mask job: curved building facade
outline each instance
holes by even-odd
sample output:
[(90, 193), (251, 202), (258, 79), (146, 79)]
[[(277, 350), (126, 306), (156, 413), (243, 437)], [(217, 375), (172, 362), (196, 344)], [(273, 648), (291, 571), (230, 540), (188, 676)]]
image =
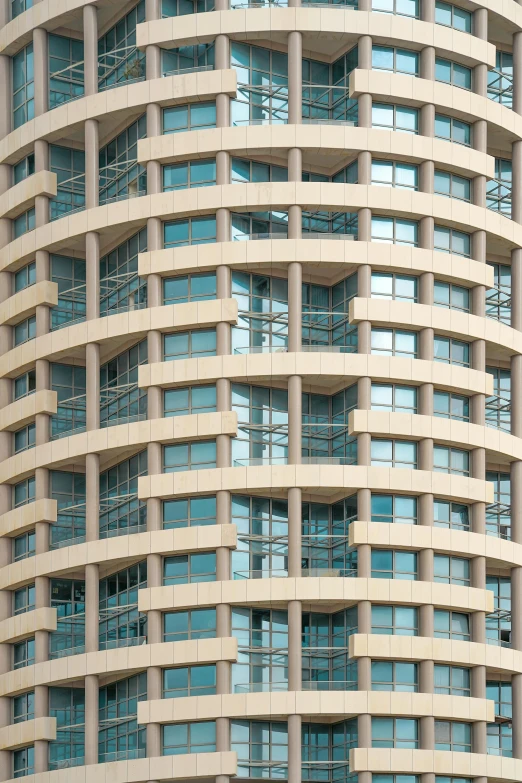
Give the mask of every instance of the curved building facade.
[(522, 780), (522, 6), (513, 0), (312, 0), (0, 0), (0, 782), (27, 777), (30, 783), (222, 783), (257, 779), (299, 783), (517, 783)]

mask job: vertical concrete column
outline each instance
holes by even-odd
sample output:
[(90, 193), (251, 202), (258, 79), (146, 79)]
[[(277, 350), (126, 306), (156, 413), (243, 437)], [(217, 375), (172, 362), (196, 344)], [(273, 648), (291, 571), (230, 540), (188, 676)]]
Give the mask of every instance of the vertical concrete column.
[(97, 120), (89, 119), (85, 121), (85, 184), (86, 208), (91, 209), (98, 206), (99, 202), (99, 128)]
[[(148, 723), (146, 727), (146, 743), (147, 757), (157, 757), (161, 756), (161, 724), (157, 723)], [(162, 699), (162, 670), (158, 667), (149, 667), (147, 670), (147, 698), (151, 700)]]
[[(473, 34), (480, 39), (487, 41), (488, 35), (488, 12), (486, 8), (481, 8), (474, 11), (473, 16)], [(473, 76), (473, 88), (476, 93), (483, 96), (487, 96), (487, 75), (488, 71), (486, 63), (481, 63), (475, 66)]]
[(420, 78), (433, 81), (435, 78), (435, 48), (432, 46), (425, 46), (420, 53)]
[(84, 87), (85, 95), (92, 95), (98, 93), (98, 31), (97, 8), (93, 5), (86, 5), (83, 9), (84, 56)]
[[(288, 34), (288, 123), (297, 125), (302, 123), (302, 33), (295, 31)], [(288, 266), (288, 298), (289, 304), (288, 327), (288, 347), (290, 352), (299, 352), (302, 348), (302, 268), (300, 263), (294, 262)], [(301, 576), (302, 518), (302, 492), (298, 486), (288, 490), (288, 518), (289, 532), (288, 555), (288, 576), (292, 578)], [(293, 600), (288, 602), (289, 651), (288, 666), (289, 690), (298, 691), (302, 689), (302, 651), (301, 647), (302, 611), (301, 602)], [(302, 423), (302, 376), (295, 375), (288, 378), (289, 439), (288, 462), (295, 465), (301, 463)], [(288, 783), (300, 783), (302, 774), (301, 763), (301, 715), (288, 715)], [(288, 180), (296, 183), (296, 192), (302, 179), (302, 154), (300, 149), (291, 148), (288, 155)], [(302, 207), (298, 204), (291, 204), (288, 211), (288, 236), (292, 239), (299, 239), (302, 234)]]
[(86, 652), (96, 652), (99, 648), (99, 564), (87, 564), (85, 568), (85, 646)]
[(519, 140), (512, 143), (512, 188), (511, 195), (512, 205), (511, 216), (514, 221), (522, 223), (522, 197), (521, 193), (522, 183), (522, 141)]
[[(358, 123), (359, 127), (371, 128), (372, 124), (372, 95), (368, 93), (359, 94), (358, 101)], [(372, 70), (372, 40), (370, 36), (364, 35), (359, 38), (358, 45), (358, 53), (359, 57), (358, 68), (362, 70)], [(371, 0), (367, 0), (368, 9), (371, 13)]]
[(98, 745), (99, 723), (99, 676), (91, 674), (85, 676), (85, 764), (88, 765), (98, 763)]
[(48, 77), (49, 71), (48, 48), (48, 35), (46, 30), (42, 28), (35, 28), (33, 31), (33, 51), (34, 73), (34, 104), (35, 116), (40, 116), (49, 110), (49, 88)]
[(421, 20), (426, 22), (435, 23), (435, 0), (421, 0)]
[[(34, 708), (35, 718), (49, 717), (49, 690), (47, 686), (37, 685), (34, 689)], [(48, 741), (44, 740), (36, 740), (34, 743), (34, 769), (35, 773), (42, 773), (48, 771)]]
[[(39, 500), (47, 498), (49, 494), (49, 470), (46, 468), (36, 468), (35, 473), (35, 499)], [(35, 538), (36, 554), (40, 554), (49, 551), (49, 524), (46, 522), (37, 522), (35, 526)]]

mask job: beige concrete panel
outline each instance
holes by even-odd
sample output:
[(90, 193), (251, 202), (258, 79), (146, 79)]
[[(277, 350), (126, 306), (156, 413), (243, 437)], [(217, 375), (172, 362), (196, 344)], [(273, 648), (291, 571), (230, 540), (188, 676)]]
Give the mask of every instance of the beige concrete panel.
[(484, 666), (488, 669), (511, 674), (522, 672), (522, 653), (514, 649), (492, 645), (419, 636), (415, 637), (354, 634), (349, 639), (349, 657), (369, 657), (373, 659), (418, 661), (431, 660), (437, 663), (453, 664), (472, 667)]
[(369, 431), (372, 435), (381, 436), (406, 437), (417, 441), (426, 438), (432, 438), (439, 444), (451, 445), (467, 449), (484, 448), (489, 452), (491, 461), (501, 462), (522, 459), (522, 440), (506, 432), (489, 427), (444, 418), (383, 411), (354, 410), (349, 413), (349, 431), (351, 435)]
[(57, 501), (47, 498), (34, 501), (18, 508), (11, 510), (0, 516), (0, 536), (5, 536), (10, 537), (18, 535), (34, 527), (39, 522), (47, 522), (52, 523), (57, 521)]
[(0, 51), (4, 54), (13, 54), (24, 44), (28, 43), (31, 39), (32, 30), (37, 27), (42, 27), (50, 31), (61, 25), (66, 21), (63, 17), (91, 2), (91, 0), (42, 0), (6, 24), (0, 31)]
[(351, 300), (349, 307), (350, 322), (355, 323), (368, 320), (377, 325), (389, 325), (391, 321), (394, 326), (407, 326), (415, 329), (432, 328), (438, 333), (471, 341), (480, 339), (490, 343), (493, 351), (500, 347), (507, 355), (522, 353), (522, 333), (499, 321), (451, 309), (415, 303), (387, 300), (356, 298)]
[(484, 230), (490, 235), (512, 246), (522, 246), (522, 225), (494, 211), (458, 200), (421, 192), (374, 186), (364, 186), (356, 184), (302, 182), (271, 182), (267, 183), (238, 183), (154, 194), (113, 203), (70, 215), (36, 229), (13, 241), (0, 250), (0, 271), (12, 268), (16, 264), (31, 257), (35, 251), (42, 249), (53, 250), (74, 237), (82, 237), (88, 231), (108, 231), (120, 224), (142, 225), (145, 219), (156, 217), (167, 220), (212, 213), (221, 208), (244, 211), (283, 209), (296, 205), (308, 210), (318, 208), (332, 211), (368, 208), (375, 212), (417, 218), (428, 216), (464, 231)]
[(361, 377), (370, 377), (376, 381), (401, 381), (419, 385), (423, 383), (433, 383), (440, 389), (491, 395), (493, 391), (492, 378), (486, 373), (466, 368), (422, 360), (359, 354), (309, 352), (295, 353), (278, 352), (270, 354), (244, 354), (225, 356), (193, 358), (171, 362), (160, 362), (140, 366), (138, 379), (139, 387), (161, 386), (165, 389), (192, 383), (206, 383), (223, 378), (245, 381), (277, 379), (284, 380), (297, 372), (309, 383), (331, 389), (334, 384), (349, 385)]
[(464, 502), (493, 502), (493, 485), (486, 481), (427, 471), (357, 466), (312, 465), (266, 465), (255, 467), (238, 467), (209, 469), (139, 477), (138, 482), (138, 496), (142, 499), (153, 497), (165, 498), (215, 492), (219, 490), (236, 491), (275, 491), (279, 494), (282, 488), (298, 487), (318, 497), (329, 496), (345, 497), (362, 488), (413, 494), (430, 493)]
[(175, 609), (193, 606), (212, 606), (218, 603), (228, 603), (232, 605), (275, 605), (293, 600), (299, 600), (320, 605), (329, 604), (343, 606), (349, 606), (364, 600), (386, 604), (391, 603), (421, 606), (427, 604), (468, 611), (493, 611), (493, 598), (491, 591), (429, 582), (335, 577), (315, 577), (293, 578), (288, 577), (253, 580), (237, 580), (144, 588), (139, 591), (138, 606), (140, 611)]
[(522, 778), (522, 760), (489, 755), (443, 751), (388, 749), (367, 749), (357, 748), (350, 751), (350, 771), (359, 772), (370, 770), (377, 772), (410, 772), (415, 774), (432, 773), (439, 775), (454, 775), (476, 777), (484, 776), (488, 779), (501, 781), (505, 783), (518, 783)]
[[(128, 117), (128, 109), (133, 110), (133, 114), (146, 109), (147, 104), (174, 105), (182, 103), (208, 100), (220, 93), (225, 93), (231, 96), (236, 94), (236, 72), (232, 70), (215, 70), (165, 77), (121, 86), (99, 93), (81, 98), (58, 107), (25, 123), (0, 141), (0, 163), (15, 161), (32, 150), (36, 140), (41, 139), (51, 141), (63, 138), (64, 130), (70, 131), (72, 127), (82, 127), (86, 119), (101, 119), (108, 114), (114, 114), (116, 123), (117, 112), (122, 113)], [(52, 7), (56, 0), (43, 0), (38, 7), (48, 3)]]
[(432, 271), (437, 278), (465, 285), (483, 285), (493, 287), (493, 270), (491, 266), (459, 256), (413, 247), (359, 241), (303, 238), (299, 239), (255, 240), (247, 242), (229, 242), (164, 249), (138, 254), (138, 270), (140, 275), (158, 274), (164, 276), (216, 269), (223, 265), (254, 271), (277, 267), (283, 268), (296, 261), (318, 271), (323, 276), (327, 270), (336, 279), (344, 264), (356, 266), (368, 264), (384, 271), (406, 271), (419, 274)]
[[(208, 157), (222, 150), (235, 154), (287, 150), (297, 146), (304, 150), (336, 152), (370, 151), (377, 158), (420, 163), (426, 160), (433, 160), (436, 164), (469, 177), (471, 173), (494, 178), (494, 158), (476, 150), (432, 137), (369, 128), (331, 125), (289, 125), (241, 126), (190, 131), (180, 134), (170, 134), (138, 140), (138, 162), (143, 164), (155, 160), (165, 163)], [(178, 24), (181, 18), (175, 17)]]
[(17, 293), (5, 300), (0, 305), (0, 325), (7, 324), (14, 324), (35, 313), (36, 309), (39, 305), (55, 306), (58, 302), (58, 287), (56, 283), (46, 280), (44, 280), (21, 290)]
[(34, 634), (35, 631), (44, 630), (55, 631), (57, 627), (57, 609), (49, 607), (43, 607), (11, 617), (0, 622), (0, 643), (12, 642)]
[(56, 718), (52, 717), (42, 717), (6, 726), (0, 728), (0, 750), (11, 750), (29, 745), (38, 740), (46, 740), (51, 741), (56, 739)]
[(431, 715), (436, 718), (469, 721), (483, 720), (490, 722), (494, 720), (494, 703), (485, 699), (430, 694), (365, 691), (304, 691), (270, 692), (264, 693), (254, 693), (201, 696), (143, 701), (138, 704), (138, 723), (158, 723), (165, 724), (187, 721), (213, 719), (224, 717), (233, 719), (256, 718), (280, 719), (295, 714), (306, 716), (343, 716), (348, 718), (367, 713), (378, 716), (421, 717)]
[(47, 389), (43, 389), (20, 399), (0, 409), (0, 431), (10, 430), (12, 431), (17, 429), (34, 419), (37, 414), (43, 413), (51, 415), (57, 413), (57, 393)]
[(0, 482), (10, 482), (30, 474), (37, 468), (42, 467), (49, 468), (73, 461), (82, 462), (86, 454), (93, 453), (101, 454), (106, 458), (125, 447), (138, 447), (153, 442), (169, 443), (212, 438), (220, 434), (235, 435), (237, 431), (237, 413), (230, 411), (213, 413), (195, 414), (179, 417), (133, 422), (81, 433), (42, 444), (9, 458), (0, 464)]
[(468, 122), (473, 122), (478, 119), (484, 119), (498, 131), (502, 130), (517, 139), (521, 139), (522, 129), (522, 116), (488, 98), (472, 92), (440, 82), (380, 71), (371, 71), (356, 69), (350, 74), (350, 97), (356, 97), (361, 94), (370, 93), (374, 100), (395, 101), (419, 107), (428, 103), (434, 103), (438, 110), (449, 110), (458, 117)]
[(34, 205), (35, 198), (38, 196), (47, 196), (51, 197), (56, 196), (57, 190), (57, 174), (44, 170), (31, 175), (12, 187), (0, 196), (0, 218), (12, 218), (22, 213), (27, 209)]
[(167, 666), (237, 660), (237, 639), (232, 637), (181, 641), (122, 648), (82, 654), (53, 660), (8, 672), (0, 676), (0, 695), (11, 696), (39, 685), (68, 683), (86, 675), (115, 676), (144, 670), (150, 666)]
[[(130, 783), (147, 783), (151, 781), (185, 781), (195, 779), (207, 779), (222, 775), (228, 776), (237, 774), (237, 757), (235, 752), (228, 752), (205, 753), (145, 758), (141, 759), (110, 762), (50, 771), (26, 776), (26, 783)], [(6, 782), (13, 783), (13, 779)]]
[(349, 533), (349, 546), (368, 544), (374, 546), (417, 550), (432, 549), (437, 552), (448, 553), (464, 557), (486, 557), (493, 568), (501, 564), (510, 567), (522, 567), (522, 545), (510, 541), (481, 534), (433, 526), (381, 523), (357, 520), (350, 524)]
[(82, 322), (38, 337), (12, 349), (0, 357), (0, 377), (7, 376), (15, 377), (26, 369), (30, 369), (38, 359), (54, 360), (70, 357), (71, 352), (82, 348), (89, 342), (98, 342), (106, 352), (114, 349), (116, 338), (128, 339), (132, 334), (137, 339), (145, 336), (152, 328), (165, 332), (173, 332), (193, 328), (211, 327), (222, 321), (234, 324), (237, 320), (237, 302), (233, 299), (220, 299), (203, 302), (170, 305), (127, 312)]
[(182, 554), (188, 552), (213, 550), (223, 547), (234, 549), (237, 544), (236, 526), (229, 524), (178, 529), (153, 531), (86, 542), (46, 552), (15, 562), (0, 569), (0, 589), (13, 589), (26, 582), (42, 576), (51, 576), (55, 573), (76, 573), (91, 564), (102, 564), (107, 571), (113, 571), (150, 554)]
[(392, 14), (382, 15), (370, 12), (358, 11), (346, 13), (345, 9), (314, 9), (302, 8), (272, 8), (269, 14), (234, 10), (208, 12), (142, 23), (137, 26), (137, 48), (145, 49), (149, 45), (157, 45), (163, 48), (170, 48), (205, 43), (214, 40), (218, 34), (230, 35), (241, 40), (265, 40), (275, 33), (302, 32), (304, 36), (313, 33), (332, 42), (331, 56), (335, 55), (351, 33), (354, 44), (358, 36), (369, 35), (377, 43), (392, 45), (435, 46), (438, 55), (455, 55), (458, 61), (471, 66), (485, 62), (491, 67), (495, 67), (495, 45), (471, 35), (437, 25)]

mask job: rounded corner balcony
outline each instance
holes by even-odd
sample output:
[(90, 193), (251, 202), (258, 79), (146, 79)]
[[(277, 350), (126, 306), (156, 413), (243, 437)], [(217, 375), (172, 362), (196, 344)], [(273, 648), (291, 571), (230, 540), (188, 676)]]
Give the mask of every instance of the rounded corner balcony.
[(522, 224), (522, 7), (514, 0), (232, 0), (0, 0), (0, 389), (0, 701), (0, 782), (54, 783), (113, 779), (119, 783), (219, 783), (264, 779), (286, 783), (518, 783), (522, 778)]

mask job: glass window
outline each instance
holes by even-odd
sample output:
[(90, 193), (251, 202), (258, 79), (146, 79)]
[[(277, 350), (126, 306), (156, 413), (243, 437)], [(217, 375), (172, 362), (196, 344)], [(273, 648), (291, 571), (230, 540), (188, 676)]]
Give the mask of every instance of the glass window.
[(31, 262), (14, 274), (14, 289), (16, 293), (36, 283), (36, 266), (35, 262)]
[(139, 387), (138, 382), (139, 367), (147, 363), (148, 359), (148, 348), (146, 339), (119, 354), (100, 367), (100, 426), (105, 427), (128, 422), (144, 420), (147, 414), (147, 393), (145, 389)]
[(419, 17), (419, 9), (418, 0), (372, 0), (372, 9), (373, 11), (390, 13), (417, 18)]
[(216, 160), (196, 160), (182, 163), (163, 166), (163, 191), (168, 192), (191, 188), (210, 186), (216, 184)]
[(12, 645), (13, 649), (13, 669), (16, 669), (31, 666), (35, 663), (35, 639), (32, 637)]
[(145, 168), (137, 163), (137, 156), (138, 140), (146, 137), (146, 115), (143, 115), (122, 131), (106, 145), (99, 150), (99, 201), (100, 205), (131, 197), (144, 195), (147, 189)]
[(434, 393), (434, 411), (433, 415), (438, 417), (454, 419), (468, 422), (470, 417), (470, 398), (464, 396), (448, 392), (444, 392), (436, 390)]
[(85, 431), (86, 425), (86, 368), (79, 366), (51, 363), (51, 390), (57, 393), (57, 413), (51, 417), (51, 439), (57, 438), (71, 434), (75, 431)]
[(55, 770), (84, 763), (85, 749), (85, 693), (84, 688), (52, 687), (49, 690), (49, 716), (56, 719), (56, 738), (49, 743), (49, 770)]
[(51, 607), (57, 609), (57, 629), (49, 634), (49, 659), (54, 659), (85, 652), (85, 582), (81, 580), (61, 579), (51, 579), (50, 584)]
[(183, 611), (166, 612), (163, 616), (163, 641), (168, 642), (214, 638), (216, 635), (216, 608), (206, 608), (204, 609), (194, 609)]
[(36, 434), (36, 427), (35, 423), (31, 423), (14, 432), (13, 433), (13, 450), (14, 454), (19, 453), (35, 446)]
[(494, 287), (486, 291), (486, 317), (498, 320), (509, 325), (511, 324), (511, 268), (509, 265), (493, 263), (488, 261), (487, 264), (493, 267), (494, 273)]
[(147, 510), (146, 501), (138, 498), (138, 478), (147, 474), (147, 451), (144, 450), (100, 473), (100, 518), (99, 522), (100, 538), (105, 538), (117, 535), (125, 535), (144, 531), (146, 527), (146, 516)]
[(196, 102), (196, 103), (179, 106), (170, 107), (163, 110), (163, 133), (168, 134), (182, 132), (192, 130), (201, 130), (216, 127), (216, 107), (214, 102)]
[(511, 539), (511, 484), (510, 473), (493, 471), (486, 471), (486, 480), (493, 484), (494, 496), (494, 502), (490, 505), (486, 506), (486, 534), (506, 539)]
[[(233, 720), (231, 724), (231, 750), (236, 752), (238, 757), (238, 778), (245, 778), (253, 777), (279, 779), (287, 777), (288, 740), (288, 728), (286, 722), (250, 721), (243, 721)], [(310, 752), (305, 745), (303, 751), (304, 758)], [(267, 763), (266, 767), (260, 765), (259, 761)], [(346, 752), (343, 748), (344, 752), (342, 758), (346, 758)], [(252, 761), (252, 766), (248, 763)]]
[(189, 245), (197, 245), (216, 241), (216, 220), (215, 216), (208, 216), (204, 217), (190, 218), (163, 223), (164, 233), (164, 248), (177, 247), (181, 247)]
[(181, 667), (163, 669), (163, 698), (177, 698), (202, 695), (214, 695), (216, 692), (216, 664), (211, 665), (191, 666)]
[(419, 53), (412, 51), (398, 48), (375, 45), (375, 43), (372, 48), (372, 70), (381, 70), (418, 76), (419, 70)]
[(169, 361), (191, 358), (197, 358), (216, 355), (216, 329), (207, 329), (205, 330), (197, 330), (185, 332), (177, 332), (170, 334), (165, 334), (163, 340), (164, 355), (162, 360)]
[(22, 506), (35, 500), (35, 477), (32, 476), (14, 485), (13, 484), (12, 500), (14, 509), (15, 508)]
[(408, 496), (396, 495), (389, 495), (372, 493), (371, 498), (371, 522), (407, 524), (417, 524), (417, 498)]
[(372, 661), (371, 668), (372, 686), (372, 690), (381, 691), (418, 692), (418, 665), (415, 663), (410, 663), (391, 661)]
[[(358, 180), (358, 161), (354, 159), (354, 161), (331, 176), (331, 181), (335, 183), (357, 184)], [(303, 181), (330, 181), (327, 179), (322, 179), (325, 175), (303, 172)]]
[(486, 615), (486, 639), (488, 644), (507, 647), (511, 647), (511, 579), (508, 577), (502, 577), (491, 574), (486, 574), (486, 589), (493, 593), (494, 603), (494, 609), (493, 613)]
[(35, 585), (33, 583), (13, 591), (13, 616), (19, 615), (35, 609)]
[(464, 752), (471, 753), (471, 724), (453, 721), (441, 721), (435, 720), (435, 750), (442, 750), (454, 752)]
[[(470, 697), (471, 693), (471, 669), (463, 667), (435, 664), (434, 669), (434, 693)], [(488, 694), (487, 698), (491, 698)]]
[(469, 476), (470, 464), (470, 457), (469, 452), (461, 449), (452, 448), (438, 445), (434, 445), (433, 452), (433, 470), (436, 472), (449, 473), (465, 476)]
[(372, 773), (372, 783), (420, 783), (420, 777), (416, 775), (403, 774), (399, 774), (395, 775), (390, 773), (381, 774)]
[(418, 636), (418, 611), (417, 607), (402, 606), (393, 606), (377, 605), (373, 604), (371, 608), (372, 634), (411, 636)]
[(434, 305), (436, 306), (460, 310), (463, 312), (470, 312), (470, 292), (468, 288), (441, 281), (435, 280), (434, 287)]
[[(51, 221), (58, 219), (69, 213), (79, 211), (85, 208), (85, 151), (54, 145), (50, 145), (50, 170), (57, 175), (58, 186), (57, 195), (49, 201), (49, 216)], [(85, 261), (70, 259), (69, 264), (79, 269), (85, 267)], [(83, 282), (85, 282), (85, 273), (83, 272)]]
[(15, 185), (35, 173), (35, 158), (34, 153), (31, 153), (17, 163), (13, 165), (13, 184)]
[(390, 104), (376, 103), (372, 103), (372, 127), (396, 131), (411, 133), (418, 133), (419, 122), (418, 113), (418, 109), (409, 107)]
[(251, 182), (284, 182), (288, 181), (288, 172), (287, 168), (275, 165), (263, 163), (252, 160), (237, 158), (233, 157), (231, 161), (231, 183), (238, 182), (238, 183)]
[(417, 333), (409, 331), (397, 329), (379, 328), (372, 328), (371, 333), (371, 353), (375, 355), (392, 356), (399, 356), (403, 358), (417, 358)]
[(198, 497), (175, 500), (169, 500), (163, 501), (163, 529), (173, 529), (189, 527), (204, 526), (216, 524), (216, 496), (208, 496), (206, 497)]
[(471, 145), (471, 125), (467, 123), (452, 117), (440, 114), (435, 114), (435, 137), (438, 138), (467, 146)]
[(465, 613), (458, 612), (439, 609), (435, 609), (434, 614), (434, 634), (435, 638), (450, 639), (461, 641), (470, 641), (470, 615)]
[(206, 70), (214, 68), (214, 42), (206, 44), (186, 45), (178, 48), (166, 49), (161, 49), (162, 65), (162, 75), (165, 77), (175, 75), (179, 75), (196, 70)]
[(415, 302), (418, 301), (418, 278), (414, 276), (403, 275), (399, 274), (376, 272), (372, 271), (371, 278), (371, 297), (373, 298)]
[(147, 675), (145, 671), (127, 678), (113, 682), (99, 689), (99, 718), (98, 761), (102, 763), (126, 759), (144, 758), (146, 749), (146, 726), (137, 723), (138, 703), (147, 699)]
[(382, 384), (372, 383), (371, 388), (371, 410), (381, 410), (412, 414), (417, 414), (417, 388), (412, 386), (404, 386), (396, 384)]
[(163, 305), (186, 303), (190, 301), (202, 301), (216, 298), (216, 272), (194, 274), (163, 279)]
[(191, 470), (207, 469), (216, 467), (216, 441), (196, 441), (186, 444), (177, 444), (164, 447), (163, 454), (163, 473), (169, 473)]
[[(58, 285), (58, 301), (57, 306), (51, 308), (51, 331), (73, 323), (78, 323), (86, 319), (86, 260), (52, 254), (50, 258), (51, 272), (51, 280)], [(67, 211), (71, 205), (66, 203), (68, 195), (62, 205)]]
[(22, 344), (36, 337), (36, 317), (32, 316), (19, 323), (14, 326), (14, 345), (17, 346)]
[(147, 616), (138, 611), (139, 591), (147, 587), (147, 562), (144, 560), (100, 580), (99, 587), (99, 650), (106, 650), (134, 645), (146, 644), (146, 628)]
[(202, 721), (204, 722), (180, 723), (162, 726), (162, 755), (182, 755), (190, 753), (216, 752), (216, 725), (215, 721)]
[(29, 691), (18, 696), (12, 697), (11, 701), (12, 703), (12, 723), (14, 724), (24, 722), (29, 720), (33, 720), (35, 716), (34, 711), (34, 691)]
[(508, 680), (488, 680), (486, 683), (486, 698), (495, 701), (495, 716), (502, 718), (512, 718), (513, 714), (513, 700), (512, 683)]
[(28, 232), (34, 230), (36, 225), (35, 208), (31, 208), (17, 217), (13, 219), (12, 223), (13, 227), (13, 238), (16, 239)]
[(495, 68), (488, 70), (488, 85), (487, 94), (488, 98), (510, 108), (513, 108), (513, 53), (503, 51), (497, 48)]
[(163, 561), (163, 585), (169, 585), (208, 582), (216, 580), (216, 556), (215, 552), (202, 552), (172, 557), (165, 557)]
[(212, 412), (216, 411), (216, 385), (203, 385), (193, 387), (165, 390), (164, 395), (164, 417), (174, 417), (182, 415), (196, 414)]
[(417, 246), (418, 242), (418, 221), (380, 216), (372, 216), (371, 221), (371, 241), (412, 246)]
[(147, 251), (147, 230), (144, 228), (116, 247), (100, 259), (100, 316), (146, 307), (147, 297), (146, 279), (138, 276), (138, 254)]
[(453, 28), (462, 32), (471, 33), (472, 29), (472, 16), (471, 12), (440, 0), (436, 0), (435, 9), (435, 23)]
[(28, 121), (34, 119), (34, 75), (33, 44), (31, 43), (12, 57), (13, 121), (14, 130)]
[(434, 360), (440, 362), (458, 365), (465, 367), (470, 367), (470, 344), (456, 339), (434, 335)]
[(121, 83), (138, 81), (145, 78), (145, 53), (136, 48), (136, 25), (145, 21), (145, 0), (139, 0), (138, 4), (105, 33), (98, 41), (98, 91), (109, 89)]
[(471, 199), (471, 180), (467, 178), (448, 172), (439, 170), (435, 170), (434, 177), (434, 193), (443, 196), (450, 197), (469, 202)]
[(467, 559), (439, 554), (434, 554), (434, 581), (449, 584), (455, 584), (468, 587), (470, 586), (470, 561)]
[(15, 779), (34, 774), (34, 746), (32, 745), (12, 751), (13, 771), (13, 776)]
[(418, 747), (418, 741), (419, 735), (417, 719), (412, 719), (388, 717), (384, 718), (376, 717), (372, 717), (372, 748), (391, 748), (414, 749)]
[(434, 249), (440, 252), (452, 253), (461, 256), (470, 257), (471, 253), (471, 238), (470, 234), (459, 231), (435, 224), (434, 231)]
[(398, 550), (388, 550), (372, 548), (371, 555), (371, 577), (382, 579), (399, 579), (412, 581), (417, 579), (418, 570), (417, 565), (417, 553), (413, 552)]
[(509, 432), (511, 431), (511, 374), (510, 370), (487, 366), (486, 371), (493, 379), (493, 395), (486, 398), (486, 426), (491, 427)]
[(13, 538), (13, 547), (12, 554), (14, 562), (30, 557), (34, 556), (36, 547), (35, 538), (36, 538), (34, 529)]
[(402, 189), (418, 190), (418, 166), (416, 165), (386, 160), (378, 160), (372, 159), (371, 180), (371, 184), (385, 186), (394, 187)]
[(371, 466), (403, 468), (406, 469), (417, 469), (417, 443), (409, 441), (377, 439), (372, 437), (371, 444)]
[(25, 11), (33, 6), (33, 0), (11, 0), (10, 4), (11, 6), (11, 19), (15, 18)]
[(437, 57), (435, 61), (435, 80), (456, 86), (464, 89), (471, 90), (472, 76), (472, 72), (470, 68), (442, 58)]
[(13, 382), (14, 386), (14, 399), (17, 400), (36, 392), (36, 374), (35, 370), (30, 370), (15, 378)]
[(469, 507), (464, 504), (452, 502), (440, 499), (434, 499), (434, 526), (458, 529), (468, 531), (470, 528), (470, 520)]
[(84, 94), (84, 45), (83, 40), (50, 34), (48, 40), (49, 59), (48, 63), (49, 71), (49, 105), (50, 109), (80, 97)]

